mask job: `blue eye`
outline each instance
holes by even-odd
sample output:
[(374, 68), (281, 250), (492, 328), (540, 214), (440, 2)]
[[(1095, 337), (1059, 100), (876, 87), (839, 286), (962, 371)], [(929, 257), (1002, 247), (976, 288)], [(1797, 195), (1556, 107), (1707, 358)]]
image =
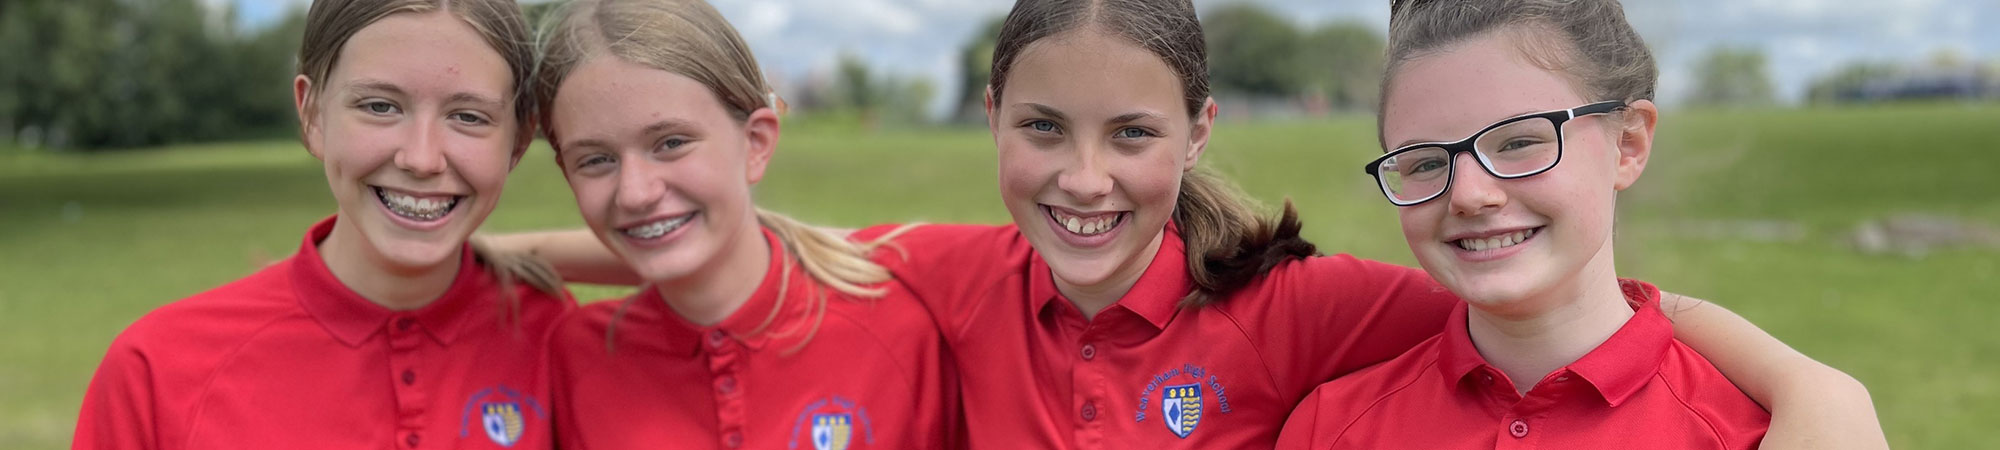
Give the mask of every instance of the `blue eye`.
[(399, 109), (394, 105), (384, 101), (371, 101), (357, 105), (363, 110), (373, 114), (382, 115), (395, 113)]
[(1131, 127), (1121, 129), (1116, 132), (1115, 137), (1129, 139), (1133, 139), (1156, 136), (1154, 134), (1147, 130), (1141, 128)]
[(587, 168), (600, 164), (615, 162), (611, 157), (601, 154), (594, 154), (585, 157), (577, 161), (576, 168), (580, 169)]
[(469, 125), (482, 125), (488, 123), (486, 119), (476, 114), (461, 112), (452, 114), (447, 118)]
[(1028, 123), (1028, 126), (1036, 131), (1043, 132), (1051, 132), (1055, 131), (1056, 127), (1054, 123), (1046, 120), (1036, 120)]
[(660, 142), (658, 149), (661, 150), (671, 150), (676, 149), (685, 145), (689, 142), (686, 139), (678, 137), (670, 137)]

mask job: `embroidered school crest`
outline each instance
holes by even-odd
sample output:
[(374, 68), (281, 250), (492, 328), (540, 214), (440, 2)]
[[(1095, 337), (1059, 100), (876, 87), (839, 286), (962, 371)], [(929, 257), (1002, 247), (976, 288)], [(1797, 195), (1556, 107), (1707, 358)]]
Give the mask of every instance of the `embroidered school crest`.
[(850, 414), (841, 413), (839, 414), (817, 414), (812, 416), (812, 440), (816, 450), (846, 450), (852, 436), (852, 418)]
[(482, 419), (483, 427), (487, 437), (495, 443), (505, 447), (509, 447), (518, 442), (524, 430), (524, 427), (518, 404), (510, 402), (490, 403), (482, 405)]
[(481, 390), (468, 397), (461, 414), (460, 439), (470, 438), (475, 417), (479, 428), (487, 439), (501, 447), (511, 447), (524, 439), (532, 420), (547, 420), (547, 414), (535, 398), (501, 385)]
[(809, 441), (812, 449), (819, 450), (846, 450), (858, 446), (874, 444), (872, 425), (866, 409), (853, 400), (835, 395), (810, 402), (797, 414), (787, 449), (801, 449), (801, 437)]
[(1172, 367), (1150, 378), (1138, 399), (1138, 407), (1134, 414), (1135, 422), (1143, 422), (1153, 415), (1174, 435), (1182, 439), (1188, 439), (1202, 421), (1212, 398), (1216, 413), (1229, 414), (1232, 410), (1225, 386), (1221, 377), (1201, 366), (1185, 364), (1178, 367)]
[(1166, 386), (1162, 391), (1161, 407), (1162, 411), (1162, 421), (1171, 432), (1184, 439), (1192, 433), (1201, 420), (1202, 406), (1201, 386), (1197, 384)]

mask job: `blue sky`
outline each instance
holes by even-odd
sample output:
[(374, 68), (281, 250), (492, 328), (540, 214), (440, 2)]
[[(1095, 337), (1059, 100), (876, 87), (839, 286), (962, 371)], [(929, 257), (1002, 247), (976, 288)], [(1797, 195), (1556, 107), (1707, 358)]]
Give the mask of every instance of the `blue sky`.
[[(1627, 15), (1653, 48), (1662, 68), (1661, 95), (1668, 105), (1688, 91), (1690, 65), (1705, 51), (1719, 45), (1756, 48), (1766, 52), (1781, 100), (1798, 100), (1812, 79), (1850, 60), (1919, 62), (1940, 51), (1951, 51), (1971, 60), (2000, 61), (2000, 28), (2000, 2), (1988, 0), (1626, 0)], [(942, 98), (956, 91), (955, 54), (985, 18), (1004, 14), (1012, 2), (995, 0), (713, 0), (714, 5), (744, 34), (766, 70), (779, 79), (794, 79), (830, 68), (841, 50), (855, 52), (881, 69), (909, 76), (928, 76), (937, 84)], [(1271, 7), (1307, 26), (1334, 20), (1359, 20), (1381, 31), (1386, 28), (1389, 0), (1251, 0)], [(271, 20), (302, 0), (205, 0), (238, 4), (241, 20), (254, 25)], [(1194, 0), (1200, 9), (1237, 0)]]

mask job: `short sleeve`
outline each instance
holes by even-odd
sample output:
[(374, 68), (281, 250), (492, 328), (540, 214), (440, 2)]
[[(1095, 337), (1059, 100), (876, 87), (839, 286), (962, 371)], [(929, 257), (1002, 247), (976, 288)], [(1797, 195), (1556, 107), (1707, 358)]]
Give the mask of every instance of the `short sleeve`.
[(1228, 305), (1234, 314), (1254, 322), (1245, 326), (1247, 332), (1262, 341), (1263, 355), (1272, 367), (1281, 395), (1299, 399), (1324, 382), (1393, 358), (1440, 332), (1459, 300), (1420, 269), (1355, 258), (1346, 254), (1286, 262), (1246, 289), (1248, 294), (1263, 297), (1254, 305)]

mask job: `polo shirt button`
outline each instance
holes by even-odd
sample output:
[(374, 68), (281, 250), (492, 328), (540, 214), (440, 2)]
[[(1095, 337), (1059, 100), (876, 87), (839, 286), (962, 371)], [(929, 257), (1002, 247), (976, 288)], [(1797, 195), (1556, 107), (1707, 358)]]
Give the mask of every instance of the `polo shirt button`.
[(416, 375), (412, 370), (406, 370), (401, 374), (401, 379), (404, 385), (411, 385), (414, 383)]
[(406, 317), (407, 318), (401, 318), (396, 321), (396, 325), (399, 330), (406, 331), (410, 329), (414, 324), (414, 320)]
[(1083, 360), (1089, 361), (1094, 359), (1096, 352), (1094, 344), (1085, 344), (1081, 349), (1080, 353)]
[(708, 338), (710, 346), (717, 348), (721, 348), (728, 343), (728, 337), (724, 331), (716, 330), (710, 333)]
[(405, 442), (408, 446), (413, 448), (419, 446), (420, 439), (419, 435), (415, 433), (412, 433), (406, 436)]
[(733, 394), (736, 387), (736, 381), (733, 376), (724, 375), (718, 379), (717, 384), (718, 391), (723, 395)]
[(1529, 428), (1527, 423), (1520, 419), (1515, 419), (1509, 427), (1509, 431), (1512, 436), (1516, 438), (1524, 438), (1529, 432)]
[(1094, 421), (1097, 414), (1097, 411), (1093, 403), (1086, 403), (1081, 410), (1081, 417), (1085, 422)]
[(731, 432), (724, 437), (724, 444), (730, 448), (738, 448), (742, 446), (743, 442), (743, 435), (739, 432)]

